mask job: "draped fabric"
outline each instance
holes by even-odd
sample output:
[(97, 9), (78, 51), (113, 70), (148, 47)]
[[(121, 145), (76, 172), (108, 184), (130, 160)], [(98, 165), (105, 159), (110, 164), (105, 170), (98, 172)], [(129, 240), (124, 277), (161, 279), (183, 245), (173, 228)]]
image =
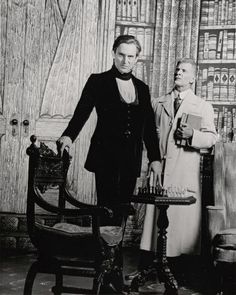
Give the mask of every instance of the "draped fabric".
[(196, 60), (197, 56), (198, 35), (199, 27), (200, 5), (201, 0), (157, 0), (157, 6), (156, 21), (154, 43), (154, 58), (153, 67), (152, 92), (152, 97), (158, 97), (168, 92), (172, 89), (174, 80), (174, 71), (177, 60), (183, 57), (190, 57)]

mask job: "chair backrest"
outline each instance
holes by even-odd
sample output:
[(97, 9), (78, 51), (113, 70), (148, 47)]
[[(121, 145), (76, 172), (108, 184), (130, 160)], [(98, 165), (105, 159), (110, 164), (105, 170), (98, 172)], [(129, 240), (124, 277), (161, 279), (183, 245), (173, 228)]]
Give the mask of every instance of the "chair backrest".
[(213, 181), (214, 195), (215, 206), (222, 206), (224, 209), (224, 229), (236, 227), (236, 171), (236, 143), (223, 143), (219, 142), (215, 144), (214, 162), (213, 167), (214, 177)]
[[(39, 147), (36, 143), (37, 139), (33, 134), (30, 139), (32, 143), (27, 149), (27, 153), (29, 156), (29, 168), (27, 206), (27, 222), (28, 226), (29, 234), (33, 233), (34, 229), (36, 209), (36, 205), (51, 213), (54, 213), (57, 220), (62, 220), (63, 216), (55, 211), (51, 205), (50, 207), (50, 200), (45, 200), (40, 196), (43, 196), (45, 192), (50, 190), (53, 192), (48, 194), (47, 193), (47, 197), (55, 197), (57, 204), (55, 205), (61, 208), (65, 208), (65, 202), (63, 193), (66, 183), (66, 178), (68, 170), (70, 163), (70, 158), (69, 154), (65, 151), (62, 157), (47, 146), (41, 142)], [(38, 190), (41, 194), (36, 194)]]

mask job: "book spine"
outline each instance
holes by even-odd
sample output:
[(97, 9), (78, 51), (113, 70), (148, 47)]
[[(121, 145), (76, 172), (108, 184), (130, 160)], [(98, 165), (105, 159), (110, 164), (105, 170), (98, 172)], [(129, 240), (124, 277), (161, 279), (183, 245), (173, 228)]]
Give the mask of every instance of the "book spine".
[(227, 131), (227, 139), (226, 137), (227, 142), (231, 142), (232, 140), (232, 115), (231, 111), (228, 111), (227, 114), (227, 129), (226, 127)]
[(218, 126), (219, 112), (219, 108), (218, 107), (214, 107), (214, 123), (216, 130), (217, 134), (218, 132)]
[(210, 0), (208, 3), (208, 23), (207, 23), (209, 26), (214, 25), (214, 8), (215, 2), (214, 0)]
[(207, 82), (208, 74), (208, 70), (209, 69), (205, 68), (202, 71), (202, 87), (201, 96), (203, 99), (207, 99)]
[(203, 0), (202, 2), (201, 17), (201, 24), (204, 26), (208, 24), (208, 15), (209, 5), (209, 1), (207, 0)]
[(199, 41), (199, 47), (198, 56), (199, 60), (203, 60), (204, 45), (204, 35), (202, 34), (200, 34)]
[(123, 29), (123, 33), (124, 35), (129, 34), (129, 27), (124, 27)]
[(236, 21), (236, 1), (233, 1), (233, 10), (232, 8), (233, 14), (233, 20), (232, 20), (235, 25)]
[(128, 30), (128, 34), (133, 36), (136, 37), (137, 29), (136, 27), (129, 27)]
[(222, 133), (223, 127), (222, 129), (223, 125), (223, 113), (220, 109), (219, 113), (217, 125), (218, 135), (219, 140), (222, 140)]
[(222, 59), (227, 59), (227, 48), (228, 40), (227, 42), (228, 38), (228, 34), (227, 30), (224, 30), (223, 35), (223, 40), (222, 55)]
[(226, 0), (222, 0), (221, 11), (221, 15), (220, 24), (223, 25), (225, 24), (225, 10), (226, 2), (225, 4)]
[(222, 141), (225, 142), (227, 141), (227, 108), (225, 107), (223, 107), (223, 111), (222, 124)]
[(120, 34), (121, 36), (121, 27), (120, 26), (116, 26), (115, 29), (115, 38), (117, 38)]
[(197, 96), (201, 97), (202, 82), (202, 69), (199, 69), (198, 74), (197, 82), (198, 81), (197, 83), (196, 92), (196, 94)]
[(219, 69), (218, 67), (214, 69), (214, 80), (213, 95), (213, 100), (217, 101), (220, 100), (220, 67)]
[[(234, 59), (236, 59), (236, 31), (235, 29), (234, 40)], [(235, 24), (236, 22), (236, 2), (235, 4)]]
[(225, 3), (224, 14), (225, 12), (225, 19), (224, 24), (227, 24), (228, 23), (228, 19), (229, 7), (229, 0), (226, 0)]
[(140, 22), (145, 22), (146, 16), (146, 4), (147, 0), (143, 0), (141, 1), (140, 12)]
[(116, 18), (117, 20), (121, 20), (122, 8), (122, 0), (117, 0), (116, 13)]
[[(187, 119), (187, 114), (185, 113), (183, 113), (181, 118), (180, 120), (179, 127), (180, 127), (184, 124), (186, 123)], [(184, 139), (178, 139), (177, 137), (176, 142), (177, 145), (185, 146), (186, 144), (186, 140)]]
[(236, 68), (234, 67), (230, 68), (229, 69), (229, 80), (228, 93), (229, 91), (228, 96), (230, 101), (236, 101)]
[(222, 68), (221, 68), (220, 85), (220, 100), (227, 101), (228, 99), (228, 68), (224, 68), (226, 67)]
[(227, 24), (231, 25), (231, 24), (235, 23), (233, 21), (233, 0), (229, 0), (228, 9), (228, 15)]
[(131, 21), (132, 19), (132, 17), (131, 12), (132, 14), (131, 7), (132, 3), (131, 0), (126, 0), (126, 19), (127, 21)]
[(234, 55), (234, 31), (228, 31), (227, 38), (227, 59), (233, 59)]
[(209, 54), (208, 58), (211, 59), (216, 59), (216, 55), (217, 41), (217, 34), (213, 33), (209, 34)]
[(214, 77), (214, 67), (212, 66), (211, 65), (208, 69), (208, 75), (207, 90), (207, 99), (211, 101), (213, 100), (213, 93)]
[(131, 20), (133, 21), (137, 21), (138, 19), (138, 0), (131, 0)]
[(218, 23), (218, 16), (219, 2), (220, 1), (216, 0), (214, 2), (214, 25), (217, 25)]
[(122, 0), (121, 13), (121, 20), (126, 20), (126, 12), (127, 14), (126, 10), (127, 0)]
[(222, 0), (219, 0), (219, 4), (218, 15), (218, 25), (221, 25), (221, 19), (222, 15), (221, 17), (222, 11)]
[(209, 55), (209, 32), (205, 32), (204, 35), (204, 50), (203, 55), (204, 59), (208, 59)]
[(220, 31), (218, 37), (217, 51), (216, 56), (217, 59), (221, 59), (222, 53), (223, 37), (223, 31)]

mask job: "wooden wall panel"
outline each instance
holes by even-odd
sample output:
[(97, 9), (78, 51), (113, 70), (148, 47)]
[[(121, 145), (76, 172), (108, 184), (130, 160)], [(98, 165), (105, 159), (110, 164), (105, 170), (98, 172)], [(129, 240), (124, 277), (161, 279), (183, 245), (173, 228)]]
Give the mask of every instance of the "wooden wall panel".
[[(62, 133), (73, 113), (87, 79), (92, 72), (98, 72), (109, 69), (112, 64), (112, 59), (111, 50), (114, 37), (114, 24), (115, 2), (109, 0), (99, 1), (81, 1), (71, 0), (69, 5), (64, 24), (52, 64), (47, 78), (38, 120), (36, 124), (36, 134), (45, 139), (57, 139)], [(94, 203), (96, 199), (94, 179), (94, 175), (84, 169), (84, 164), (86, 157), (90, 140), (96, 121), (96, 116), (93, 112), (79, 136), (78, 140), (72, 150), (73, 154), (73, 159), (71, 168), (69, 172), (69, 183), (80, 200)], [(55, 126), (56, 123), (57, 128), (47, 128), (50, 126)]]
[(7, 0), (2, 0), (0, 3), (0, 114), (2, 114), (3, 104), (4, 86), (5, 67), (6, 43), (6, 39), (7, 19)]
[[(4, 13), (7, 18), (6, 45), (5, 63), (4, 82), (3, 111), (3, 115), (5, 119), (5, 133), (1, 140), (1, 154), (0, 189), (1, 198), (0, 207), (1, 211), (21, 211), (21, 202), (18, 201), (18, 185), (20, 171), (19, 170), (19, 165), (20, 161), (19, 157), (20, 143), (20, 125), (22, 105), (23, 89), (24, 85), (23, 81), (24, 73), (24, 69), (23, 64), (25, 52), (25, 34), (26, 10), (25, 1), (21, 0), (8, 0), (8, 6)], [(16, 133), (14, 137), (12, 134), (12, 126), (10, 122), (13, 118), (18, 120), (18, 124), (16, 126)]]
[[(20, 138), (19, 136), (20, 143), (18, 155), (19, 165), (19, 175), (17, 189), (17, 193), (18, 197), (17, 204), (14, 209), (18, 212), (23, 212), (26, 206), (28, 171), (28, 157), (26, 154), (26, 150), (29, 145), (29, 137), (31, 134), (35, 134), (35, 119), (38, 114), (40, 97), (41, 79), (40, 80), (41, 75), (40, 68), (42, 52), (41, 26), (40, 26), (43, 16), (43, 12), (45, 8), (44, 1), (32, 0), (28, 0), (26, 7), (26, 19), (25, 23), (26, 25), (24, 47), (25, 45), (24, 60), (23, 94), (21, 105), (22, 104), (20, 124)], [(29, 120), (29, 127), (23, 125), (25, 120)]]
[[(98, 72), (110, 68), (112, 63), (111, 48), (114, 37), (114, 26), (115, 2), (108, 0), (97, 1), (91, 0), (84, 1), (70, 0), (2, 0), (1, 5), (1, 31), (0, 95), (0, 131), (3, 135), (0, 142), (0, 162), (1, 166), (0, 177), (0, 210), (20, 213), (25, 212), (26, 206), (27, 178), (27, 170), (28, 158), (25, 153), (27, 147), (30, 143), (29, 138), (30, 134), (36, 134), (40, 140), (46, 140), (50, 146), (55, 146), (55, 141), (61, 134), (73, 113), (85, 83), (91, 72)], [(93, 113), (72, 149), (73, 160), (70, 171), (69, 180), (74, 192), (78, 194), (78, 199), (91, 203), (96, 202), (95, 188), (93, 176), (83, 168), (91, 135), (97, 118)], [(10, 121), (13, 115), (18, 121), (16, 136), (12, 136), (12, 128)], [(29, 121), (28, 131), (23, 125), (24, 119)]]

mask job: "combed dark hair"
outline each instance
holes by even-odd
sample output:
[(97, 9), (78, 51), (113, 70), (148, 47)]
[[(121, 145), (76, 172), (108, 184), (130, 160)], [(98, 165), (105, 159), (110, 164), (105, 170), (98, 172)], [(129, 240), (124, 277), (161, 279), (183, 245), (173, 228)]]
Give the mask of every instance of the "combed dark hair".
[(115, 53), (116, 51), (116, 50), (119, 46), (119, 45), (123, 43), (130, 44), (134, 44), (136, 46), (137, 52), (137, 54), (138, 56), (141, 51), (141, 46), (138, 40), (132, 35), (122, 35), (118, 36), (114, 42), (113, 47), (114, 48), (112, 48)]
[(197, 74), (197, 67), (196, 63), (192, 58), (184, 57), (185, 58), (181, 58), (181, 59), (177, 61), (176, 67), (177, 66), (182, 63), (186, 63), (191, 64), (193, 69), (194, 74), (195, 78)]

